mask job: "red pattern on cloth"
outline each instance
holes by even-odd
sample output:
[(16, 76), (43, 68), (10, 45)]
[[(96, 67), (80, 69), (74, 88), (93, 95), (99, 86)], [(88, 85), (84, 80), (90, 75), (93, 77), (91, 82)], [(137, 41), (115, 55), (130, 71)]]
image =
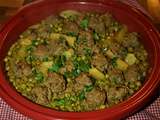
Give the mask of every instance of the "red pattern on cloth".
[[(159, 97), (151, 104), (143, 110), (139, 111), (141, 112), (136, 113), (133, 115), (125, 119), (128, 120), (160, 120), (160, 94)], [(3, 100), (2, 99), (1, 97), (0, 100), (0, 120), (32, 120), (32, 119), (25, 116), (15, 110)], [(139, 9), (144, 12), (147, 16), (149, 16), (145, 10), (138, 4), (137, 3), (135, 0), (121, 0), (121, 1)]]
[(2, 99), (1, 97), (0, 100), (0, 120), (33, 120), (25, 116), (18, 112), (9, 105), (3, 100)]
[(143, 110), (137, 113), (136, 113), (132, 116), (129, 117), (125, 120), (160, 120), (160, 95), (154, 102)]

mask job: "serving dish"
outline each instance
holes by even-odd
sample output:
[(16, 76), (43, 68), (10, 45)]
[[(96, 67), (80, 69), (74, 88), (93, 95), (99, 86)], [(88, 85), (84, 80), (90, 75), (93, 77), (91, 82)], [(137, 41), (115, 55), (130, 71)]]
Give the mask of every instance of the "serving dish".
[[(19, 12), (6, 23), (2, 29), (0, 35), (0, 60), (1, 64), (0, 69), (0, 94), (3, 99), (12, 106), (19, 111), (24, 114), (34, 119), (41, 120), (64, 119), (77, 119), (93, 120), (110, 119), (108, 120), (120, 119), (132, 114), (133, 113), (138, 110), (146, 104), (159, 86), (160, 82), (159, 78), (160, 74), (160, 67), (158, 66), (160, 62), (160, 42), (159, 44), (160, 37), (159, 33), (151, 23), (141, 12), (134, 8), (132, 8), (120, 2), (114, 0), (110, 1), (109, 0), (103, 1), (87, 1), (89, 2), (82, 1), (76, 2), (73, 0), (41, 0), (36, 2), (35, 2), (28, 5), (19, 10)], [(150, 69), (146, 79), (146, 81), (142, 88), (131, 97), (127, 100), (117, 105), (107, 109), (89, 112), (80, 112), (82, 113), (74, 112), (63, 112), (49, 109), (33, 103), (23, 97), (18, 93), (14, 89), (7, 80), (4, 69), (4, 64), (3, 60), (10, 46), (16, 41), (19, 34), (23, 32), (27, 27), (38, 22), (48, 16), (56, 13), (65, 9), (69, 9), (89, 11), (96, 11), (100, 12), (107, 11), (113, 14), (114, 17), (122, 23), (127, 25), (130, 31), (135, 31), (139, 33), (143, 38), (141, 42), (143, 43), (149, 54)]]

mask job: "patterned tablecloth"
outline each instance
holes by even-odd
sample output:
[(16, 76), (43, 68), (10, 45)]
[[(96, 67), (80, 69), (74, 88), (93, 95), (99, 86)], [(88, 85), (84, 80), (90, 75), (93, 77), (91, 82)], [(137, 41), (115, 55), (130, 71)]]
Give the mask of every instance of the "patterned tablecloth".
[[(160, 120), (160, 94), (154, 99), (153, 99), (152, 103), (151, 103), (145, 107), (145, 108), (131, 116), (125, 119), (128, 120)], [(23, 115), (15, 110), (10, 106), (1, 98), (0, 99), (0, 120), (33, 120)], [(121, 0), (124, 2), (128, 4), (134, 6), (132, 7), (136, 7), (141, 10), (147, 15), (147, 12), (138, 4), (137, 3), (135, 0)], [(160, 89), (159, 90), (160, 92)]]

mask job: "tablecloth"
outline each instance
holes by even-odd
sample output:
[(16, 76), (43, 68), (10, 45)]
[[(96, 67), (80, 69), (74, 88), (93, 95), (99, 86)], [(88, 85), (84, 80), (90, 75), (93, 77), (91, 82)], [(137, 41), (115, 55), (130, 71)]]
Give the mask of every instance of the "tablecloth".
[[(131, 116), (125, 119), (128, 120), (160, 120), (160, 93), (154, 100), (151, 104), (147, 105), (147, 107), (146, 107), (140, 111), (139, 111)], [(9, 105), (1, 98), (0, 99), (0, 120), (32, 120), (32, 119), (23, 115), (17, 111)], [(138, 4), (137, 3), (135, 0), (120, 0), (130, 5), (139, 9), (145, 13), (145, 14), (149, 16), (145, 10)]]

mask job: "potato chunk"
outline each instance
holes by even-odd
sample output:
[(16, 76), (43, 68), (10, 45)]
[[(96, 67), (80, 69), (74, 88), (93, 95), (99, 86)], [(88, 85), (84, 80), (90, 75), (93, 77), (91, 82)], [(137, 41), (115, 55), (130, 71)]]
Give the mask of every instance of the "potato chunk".
[(89, 69), (89, 72), (90, 76), (91, 76), (96, 79), (99, 80), (105, 79), (105, 75), (96, 68), (93, 68)]
[(56, 40), (61, 38), (59, 37), (64, 37), (65, 38), (67, 42), (70, 47), (73, 47), (76, 40), (76, 37), (73, 37), (62, 34), (56, 33), (52, 33), (50, 36), (50, 38)]
[(128, 64), (122, 60), (121, 59), (117, 59), (116, 64), (117, 62), (117, 68), (123, 71), (127, 69), (128, 68)]
[(133, 65), (136, 61), (137, 59), (134, 54), (130, 53), (128, 53), (125, 59), (125, 63), (126, 61), (129, 65)]

